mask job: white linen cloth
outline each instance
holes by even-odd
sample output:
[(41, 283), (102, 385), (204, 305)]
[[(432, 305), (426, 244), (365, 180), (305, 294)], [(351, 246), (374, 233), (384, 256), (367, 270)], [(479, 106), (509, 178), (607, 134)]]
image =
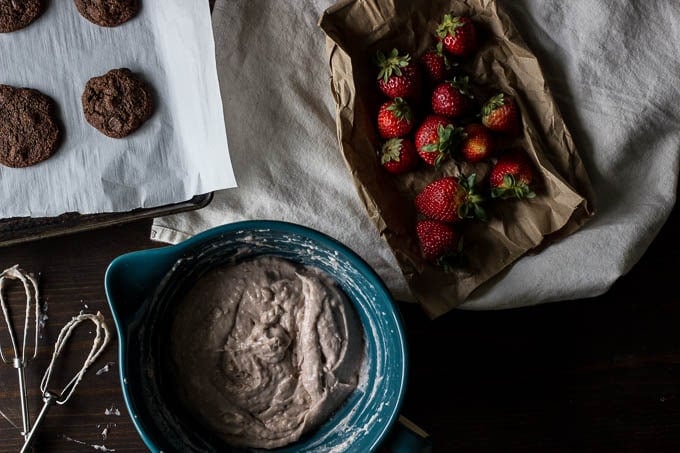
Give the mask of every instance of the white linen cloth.
[[(461, 309), (500, 309), (600, 295), (636, 263), (664, 223), (675, 204), (680, 154), (680, 31), (680, 3), (667, 1), (571, 0), (503, 0), (498, 3), (508, 13), (539, 60), (592, 179), (596, 197), (596, 215), (583, 229), (538, 253), (518, 260), (511, 268), (475, 292)], [(351, 247), (379, 273), (397, 299), (413, 300), (393, 256), (364, 211), (338, 149), (323, 32), (317, 26), (318, 17), (334, 1), (217, 0), (213, 17), (218, 67), (231, 154), (239, 188), (217, 192), (213, 203), (202, 210), (154, 220), (151, 238), (173, 243), (213, 226), (245, 219), (277, 219), (298, 223), (323, 231)]]

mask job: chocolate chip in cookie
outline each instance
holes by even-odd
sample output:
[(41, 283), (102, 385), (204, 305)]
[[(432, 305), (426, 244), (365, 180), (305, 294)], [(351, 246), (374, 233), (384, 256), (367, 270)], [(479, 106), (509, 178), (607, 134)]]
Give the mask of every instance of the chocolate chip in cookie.
[(124, 138), (139, 128), (153, 114), (153, 105), (151, 89), (145, 82), (126, 68), (112, 70), (103, 76), (95, 77), (89, 80), (82, 95), (82, 104), (85, 117), (90, 124), (104, 134), (113, 138)]
[(56, 106), (50, 97), (36, 90), (27, 88), (17, 88), (6, 85), (0, 85), (0, 164), (9, 167), (19, 168), (34, 165), (47, 159), (53, 155), (59, 147), (61, 136), (61, 131), (56, 115)]
[(43, 13), (45, 6), (45, 0), (0, 0), (0, 33), (9, 33), (23, 28), (27, 26), (37, 19)]
[(77, 8), (81, 15), (91, 22), (98, 25), (106, 27), (114, 27), (123, 24), (135, 16), (139, 10), (139, 0), (74, 0)]

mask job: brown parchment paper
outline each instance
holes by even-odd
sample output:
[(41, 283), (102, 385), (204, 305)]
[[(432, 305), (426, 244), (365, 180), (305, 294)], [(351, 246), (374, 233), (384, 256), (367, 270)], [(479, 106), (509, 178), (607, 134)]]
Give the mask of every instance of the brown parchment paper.
[[(567, 128), (545, 81), (537, 59), (524, 43), (508, 16), (501, 11), (494, 0), (341, 0), (322, 15), (319, 24), (326, 34), (326, 45), (331, 73), (331, 90), (337, 106), (337, 131), (341, 150), (367, 212), (393, 251), (415, 298), (432, 318), (440, 315), (464, 302), (471, 293), (522, 256), (577, 230), (592, 214), (592, 190), (589, 179)], [(415, 224), (418, 217), (412, 200), (428, 183), (442, 176), (477, 173), (483, 185), (490, 168), (488, 163), (472, 165), (450, 161), (437, 170), (423, 166), (415, 172), (395, 177), (381, 168), (375, 153), (381, 142), (376, 130), (375, 120), (379, 106), (384, 100), (376, 85), (377, 70), (373, 60), (377, 50), (388, 51), (395, 47), (417, 59), (435, 43), (434, 30), (446, 12), (470, 16), (481, 29), (481, 47), (473, 59), (463, 63), (460, 69), (474, 80), (477, 99), (484, 100), (499, 90), (516, 97), (522, 116), (524, 133), (520, 139), (503, 144), (507, 148), (523, 148), (533, 160), (539, 179), (536, 198), (522, 201), (492, 200), (486, 206), (492, 217), (488, 222), (466, 222), (461, 225), (468, 264), (463, 268), (447, 273), (425, 262), (421, 257), (415, 234)]]

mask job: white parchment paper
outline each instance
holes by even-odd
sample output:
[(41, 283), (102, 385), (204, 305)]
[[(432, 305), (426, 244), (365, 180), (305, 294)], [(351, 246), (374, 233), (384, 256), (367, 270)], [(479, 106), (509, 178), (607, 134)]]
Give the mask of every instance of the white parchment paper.
[[(236, 186), (230, 160), (215, 61), (215, 53), (208, 0), (143, 0), (140, 14), (120, 27), (108, 28), (97, 26), (84, 19), (70, 0), (51, 0), (44, 14), (27, 28), (13, 33), (0, 34), (0, 83), (37, 89), (53, 98), (57, 105), (65, 138), (54, 157), (32, 167), (15, 169), (0, 166), (0, 218), (23, 216), (52, 216), (67, 212), (93, 213), (125, 211), (140, 207), (150, 207), (187, 200), (195, 195)], [(123, 139), (108, 138), (87, 123), (82, 112), (81, 95), (87, 80), (119, 67), (127, 67), (144, 78), (154, 89), (155, 113), (137, 132)]]

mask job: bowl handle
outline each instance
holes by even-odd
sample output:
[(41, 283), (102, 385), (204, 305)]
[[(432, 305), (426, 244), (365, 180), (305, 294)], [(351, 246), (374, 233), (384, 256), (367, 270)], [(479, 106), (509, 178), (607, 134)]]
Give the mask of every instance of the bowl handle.
[(181, 256), (181, 248), (174, 245), (160, 248), (133, 252), (118, 257), (111, 262), (107, 269), (105, 276), (105, 290), (113, 316), (119, 326), (126, 329), (135, 313), (147, 298), (151, 296), (162, 279)]
[(427, 433), (404, 416), (399, 416), (398, 422), (394, 423), (387, 437), (378, 452), (401, 453), (430, 453), (432, 449), (431, 439)]

